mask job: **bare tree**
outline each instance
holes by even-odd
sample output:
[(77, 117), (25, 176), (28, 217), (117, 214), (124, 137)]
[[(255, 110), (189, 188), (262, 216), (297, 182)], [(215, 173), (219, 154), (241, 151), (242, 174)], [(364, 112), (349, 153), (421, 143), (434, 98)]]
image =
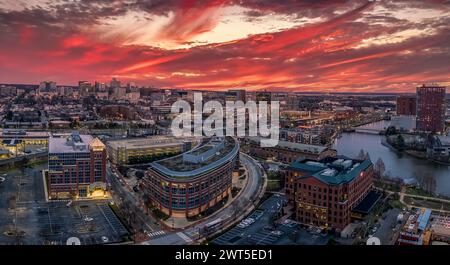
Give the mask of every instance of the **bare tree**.
[(382, 177), (385, 171), (385, 165), (382, 159), (380, 158), (379, 157), (374, 166), (374, 168), (375, 172), (379, 175), (378, 176)]
[(362, 149), (361, 149), (357, 157), (358, 159), (363, 160), (365, 157), (365, 151)]
[(414, 173), (414, 177), (421, 188), (428, 193), (432, 194), (433, 193), (435, 192), (436, 186), (436, 180), (435, 176), (423, 170), (419, 170)]

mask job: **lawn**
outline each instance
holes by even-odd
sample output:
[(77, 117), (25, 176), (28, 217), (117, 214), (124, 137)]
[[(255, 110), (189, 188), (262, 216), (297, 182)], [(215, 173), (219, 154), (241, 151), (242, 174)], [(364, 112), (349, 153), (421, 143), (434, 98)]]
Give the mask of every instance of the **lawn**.
[(421, 196), (433, 196), (430, 193), (418, 188), (416, 188), (410, 187), (406, 189), (406, 194), (416, 195)]
[(427, 200), (429, 199), (414, 198), (407, 196), (405, 196), (405, 202), (411, 205), (418, 207), (423, 207), (437, 209), (441, 209), (445, 210), (450, 211), (450, 203), (441, 202), (432, 200), (433, 199)]

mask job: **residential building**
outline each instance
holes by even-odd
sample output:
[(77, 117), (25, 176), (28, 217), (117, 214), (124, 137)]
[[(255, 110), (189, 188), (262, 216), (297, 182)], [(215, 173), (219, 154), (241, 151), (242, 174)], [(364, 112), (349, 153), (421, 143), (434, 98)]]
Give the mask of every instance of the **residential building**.
[(417, 111), (416, 128), (418, 131), (429, 132), (443, 132), (445, 128), (445, 97), (446, 89), (445, 87), (433, 85), (434, 86), (424, 86), (417, 87)]
[(398, 96), (396, 101), (397, 103), (397, 115), (410, 115), (415, 116), (416, 114), (416, 104), (417, 98), (414, 96)]

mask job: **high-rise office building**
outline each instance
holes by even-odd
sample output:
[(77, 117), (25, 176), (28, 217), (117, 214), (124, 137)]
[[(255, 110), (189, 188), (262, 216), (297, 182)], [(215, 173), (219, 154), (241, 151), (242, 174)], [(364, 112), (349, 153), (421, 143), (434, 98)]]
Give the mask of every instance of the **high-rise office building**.
[(445, 127), (445, 98), (446, 88), (441, 86), (434, 85), (428, 86), (424, 85), (417, 88), (417, 111), (416, 128), (418, 131), (433, 132), (440, 132), (444, 131)]
[(93, 94), (93, 90), (92, 85), (90, 82), (86, 81), (79, 81), (79, 86), (78, 84), (79, 92), (80, 96), (82, 97), (86, 97)]
[(105, 196), (106, 186), (106, 150), (105, 146), (100, 140), (89, 135), (81, 135), (76, 132), (70, 134), (54, 135), (49, 138), (49, 161), (47, 183), (49, 199), (68, 198), (85, 198), (101, 196)]
[(106, 84), (101, 82), (97, 82), (96, 80), (95, 85), (95, 92), (105, 92), (107, 91), (106, 87)]
[(397, 115), (410, 115), (415, 116), (416, 114), (416, 102), (417, 100), (415, 96), (400, 96), (398, 97), (397, 98)]
[(242, 89), (238, 89), (240, 90), (230, 90), (225, 93), (225, 100), (228, 101), (241, 101), (245, 102), (246, 100), (246, 91)]
[(40, 83), (39, 88), (40, 91), (55, 91), (57, 87), (56, 84), (56, 82), (52, 81), (44, 81)]
[(115, 78), (112, 78), (111, 82), (110, 83), (110, 87), (114, 89), (114, 88), (121, 87), (121, 82)]

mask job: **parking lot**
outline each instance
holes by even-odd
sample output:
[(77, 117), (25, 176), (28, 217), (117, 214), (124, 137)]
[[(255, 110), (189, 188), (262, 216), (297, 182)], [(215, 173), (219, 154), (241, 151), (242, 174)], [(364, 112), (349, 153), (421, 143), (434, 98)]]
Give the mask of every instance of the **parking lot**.
[(32, 168), (16, 169), (5, 172), (0, 172), (1, 177), (6, 173), (5, 180), (0, 185), (0, 244), (66, 244), (67, 239), (71, 237), (78, 237), (82, 244), (99, 244), (121, 242), (129, 233), (114, 213), (106, 201), (77, 201), (68, 206), (68, 201), (46, 202), (44, 192), (41, 170), (45, 168), (47, 164), (40, 164)]
[(212, 241), (212, 244), (219, 245), (282, 245), (295, 244), (318, 245), (323, 245), (327, 243), (329, 238), (328, 236), (313, 233), (301, 228), (294, 222), (288, 222), (281, 224), (276, 224), (274, 221), (284, 202), (285, 202), (285, 198), (280, 195), (273, 195), (261, 204), (260, 207), (246, 218), (247, 219), (251, 218), (256, 221), (246, 226), (237, 225)]

